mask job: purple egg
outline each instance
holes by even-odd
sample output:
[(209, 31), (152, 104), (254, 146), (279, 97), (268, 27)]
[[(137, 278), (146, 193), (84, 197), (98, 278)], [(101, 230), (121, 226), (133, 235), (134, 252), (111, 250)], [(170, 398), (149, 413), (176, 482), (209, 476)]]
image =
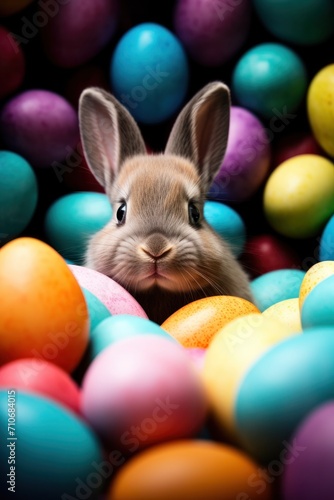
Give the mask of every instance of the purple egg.
[(256, 116), (244, 108), (231, 106), (230, 127), (228, 141), (225, 157), (218, 173), (210, 190), (210, 197), (218, 201), (233, 202), (237, 203), (242, 202), (248, 199), (257, 191), (264, 181), (269, 171), (271, 156), (270, 135)]
[(70, 103), (58, 94), (44, 90), (30, 90), (19, 94), (7, 102), (0, 113), (0, 137), (7, 148), (21, 155), (35, 167), (50, 167), (61, 161), (78, 146), (80, 140), (77, 113)]
[(242, 47), (248, 35), (250, 26), (251, 15), (250, 0), (210, 0), (178, 0), (176, 7), (174, 19), (175, 32), (193, 59), (201, 65), (210, 66), (218, 66), (227, 61)]
[(99, 53), (111, 39), (115, 32), (118, 22), (119, 0), (71, 0), (57, 5), (57, 15), (50, 16), (49, 22), (42, 31), (42, 42), (46, 53), (50, 60), (55, 64), (62, 67), (75, 67), (87, 62)]
[(334, 497), (334, 480), (333, 476), (334, 466), (334, 402), (331, 401), (320, 406), (308, 415), (299, 427), (290, 441), (290, 453), (284, 457), (283, 463), (284, 469), (282, 480), (282, 500), (312, 500), (316, 499), (327, 500), (332, 500)]

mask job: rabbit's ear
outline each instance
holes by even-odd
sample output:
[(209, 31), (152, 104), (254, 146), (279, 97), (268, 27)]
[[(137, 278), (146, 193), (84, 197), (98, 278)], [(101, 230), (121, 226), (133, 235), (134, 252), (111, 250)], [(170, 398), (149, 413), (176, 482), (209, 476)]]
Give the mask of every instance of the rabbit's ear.
[(194, 163), (197, 168), (202, 180), (204, 189), (208, 190), (213, 180), (219, 169), (224, 157), (226, 149), (229, 129), (230, 107), (230, 93), (228, 87), (221, 82), (217, 81), (207, 85), (193, 97), (180, 113), (173, 127), (168, 140), (165, 153), (179, 155), (187, 158)]
[(109, 192), (115, 177), (125, 159), (134, 155), (146, 153), (146, 148), (140, 131), (136, 123), (131, 115), (124, 106), (119, 103), (111, 94), (99, 88), (91, 87), (83, 91), (80, 97), (79, 104), (79, 121), (81, 138), (84, 152), (86, 159), (91, 170), (101, 185), (103, 185), (107, 193)]

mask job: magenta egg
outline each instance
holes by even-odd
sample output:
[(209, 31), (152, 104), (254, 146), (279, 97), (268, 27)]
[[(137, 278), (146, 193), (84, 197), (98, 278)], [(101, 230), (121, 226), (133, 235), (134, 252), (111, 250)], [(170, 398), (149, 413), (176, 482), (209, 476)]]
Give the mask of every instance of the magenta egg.
[(252, 112), (240, 107), (232, 106), (231, 109), (229, 134), (226, 152), (223, 162), (210, 190), (210, 196), (217, 201), (234, 202), (238, 203), (249, 199), (260, 187), (263, 183), (269, 171), (271, 156), (271, 139), (270, 130), (265, 128), (260, 120)]
[(282, 467), (284, 468), (282, 480), (282, 500), (296, 500), (298, 499), (309, 500), (319, 499), (324, 500), (332, 500), (334, 497), (334, 483), (333, 479), (334, 461), (334, 402), (331, 401), (318, 407), (309, 414), (299, 426), (290, 441), (290, 451), (289, 455), (284, 457)]
[(7, 101), (0, 114), (0, 135), (5, 146), (9, 149), (21, 155), (30, 162), (33, 167), (47, 167), (56, 168), (67, 155), (76, 148), (79, 143), (79, 130), (77, 113), (67, 100), (55, 93), (45, 90), (27, 90)]
[(0, 25), (0, 99), (7, 96), (19, 88), (23, 82), (25, 74), (25, 59), (21, 47), (7, 29)]
[(188, 357), (182, 346), (161, 337), (150, 335), (137, 335), (117, 342), (108, 347), (95, 358), (86, 372), (82, 386), (82, 413), (89, 423), (105, 442), (126, 454), (135, 452), (148, 446), (167, 440), (195, 436), (203, 424), (207, 413), (207, 398), (199, 373)]
[(232, 58), (235, 53), (240, 49), (246, 40), (249, 32), (251, 11), (251, 2), (248, 0), (212, 0), (209, 2), (206, 0), (179, 0), (176, 5), (174, 20), (175, 32), (193, 59), (201, 65), (210, 66), (218, 66)]
[(62, 67), (75, 67), (85, 63), (98, 54), (106, 45), (111, 39), (115, 32), (118, 22), (118, 15), (119, 5), (118, 0), (72, 0), (69, 2), (64, 2), (60, 5), (56, 4), (58, 10), (57, 15), (51, 16), (42, 33), (42, 38), (44, 49), (49, 59), (55, 64)]

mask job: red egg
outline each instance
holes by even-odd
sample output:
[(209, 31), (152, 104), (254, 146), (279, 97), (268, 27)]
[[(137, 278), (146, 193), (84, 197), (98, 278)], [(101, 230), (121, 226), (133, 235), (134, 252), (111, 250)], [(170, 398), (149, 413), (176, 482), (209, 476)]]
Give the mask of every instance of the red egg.
[(287, 243), (278, 237), (268, 234), (262, 234), (249, 238), (245, 245), (243, 257), (243, 262), (248, 272), (254, 277), (261, 275), (268, 272), (280, 269), (293, 268), (300, 268), (301, 261), (295, 249)]
[(23, 81), (25, 74), (25, 59), (21, 48), (9, 31), (2, 26), (0, 26), (0, 99), (9, 95), (20, 87)]
[(0, 369), (0, 388), (8, 388), (36, 393), (49, 398), (79, 414), (80, 402), (80, 392), (79, 388), (69, 375), (64, 370), (52, 363), (42, 359), (26, 358), (16, 360), (3, 365)]

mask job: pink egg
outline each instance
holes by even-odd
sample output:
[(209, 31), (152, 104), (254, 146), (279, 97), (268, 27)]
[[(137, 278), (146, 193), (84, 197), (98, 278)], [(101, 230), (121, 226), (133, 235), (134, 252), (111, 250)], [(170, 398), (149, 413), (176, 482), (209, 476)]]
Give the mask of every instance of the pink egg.
[(63, 405), (78, 414), (80, 413), (80, 402), (81, 394), (79, 388), (67, 372), (50, 362), (40, 359), (25, 358), (13, 361), (3, 365), (0, 369), (0, 388), (20, 389), (21, 390), (39, 394), (47, 397)]
[(210, 195), (214, 200), (229, 202), (242, 202), (254, 195), (263, 183), (268, 174), (270, 165), (271, 155), (270, 137), (262, 123), (253, 113), (241, 107), (233, 106), (231, 108), (229, 134), (226, 152), (223, 162), (210, 190)]
[(80, 286), (85, 288), (95, 295), (107, 308), (112, 315), (123, 314), (128, 314), (145, 318), (147, 318), (146, 313), (136, 300), (120, 285), (112, 279), (105, 275), (94, 270), (81, 266), (69, 264), (69, 266)]
[(23, 81), (25, 74), (25, 59), (21, 48), (10, 34), (8, 30), (2, 26), (0, 26), (0, 99), (10, 94), (19, 88)]
[(42, 31), (42, 42), (46, 53), (50, 60), (55, 64), (62, 67), (74, 67), (83, 64), (98, 54), (111, 39), (115, 32), (117, 26), (119, 5), (118, 0), (73, 0), (57, 5), (58, 9), (57, 15), (51, 16), (48, 23)]
[(93, 361), (85, 375), (82, 386), (82, 414), (97, 433), (111, 446), (130, 454), (151, 445), (171, 439), (186, 438), (196, 435), (204, 423), (207, 412), (207, 403), (206, 394), (199, 375), (182, 347), (163, 338), (150, 335), (141, 335), (121, 340), (108, 347)]
[(17, 95), (6, 103), (0, 114), (0, 132), (4, 143), (7, 148), (21, 155), (30, 162), (33, 167), (52, 167), (65, 158), (69, 152), (76, 148), (79, 142), (79, 130), (77, 113), (67, 100), (56, 93), (44, 90), (28, 90)]
[(174, 21), (175, 31), (177, 35), (194, 60), (200, 64), (206, 66), (218, 66), (227, 61), (242, 47), (248, 35), (250, 26), (251, 4), (250, 0), (245, 0), (234, 2), (230, 0), (212, 0), (209, 2), (206, 0), (178, 0), (176, 7)]

